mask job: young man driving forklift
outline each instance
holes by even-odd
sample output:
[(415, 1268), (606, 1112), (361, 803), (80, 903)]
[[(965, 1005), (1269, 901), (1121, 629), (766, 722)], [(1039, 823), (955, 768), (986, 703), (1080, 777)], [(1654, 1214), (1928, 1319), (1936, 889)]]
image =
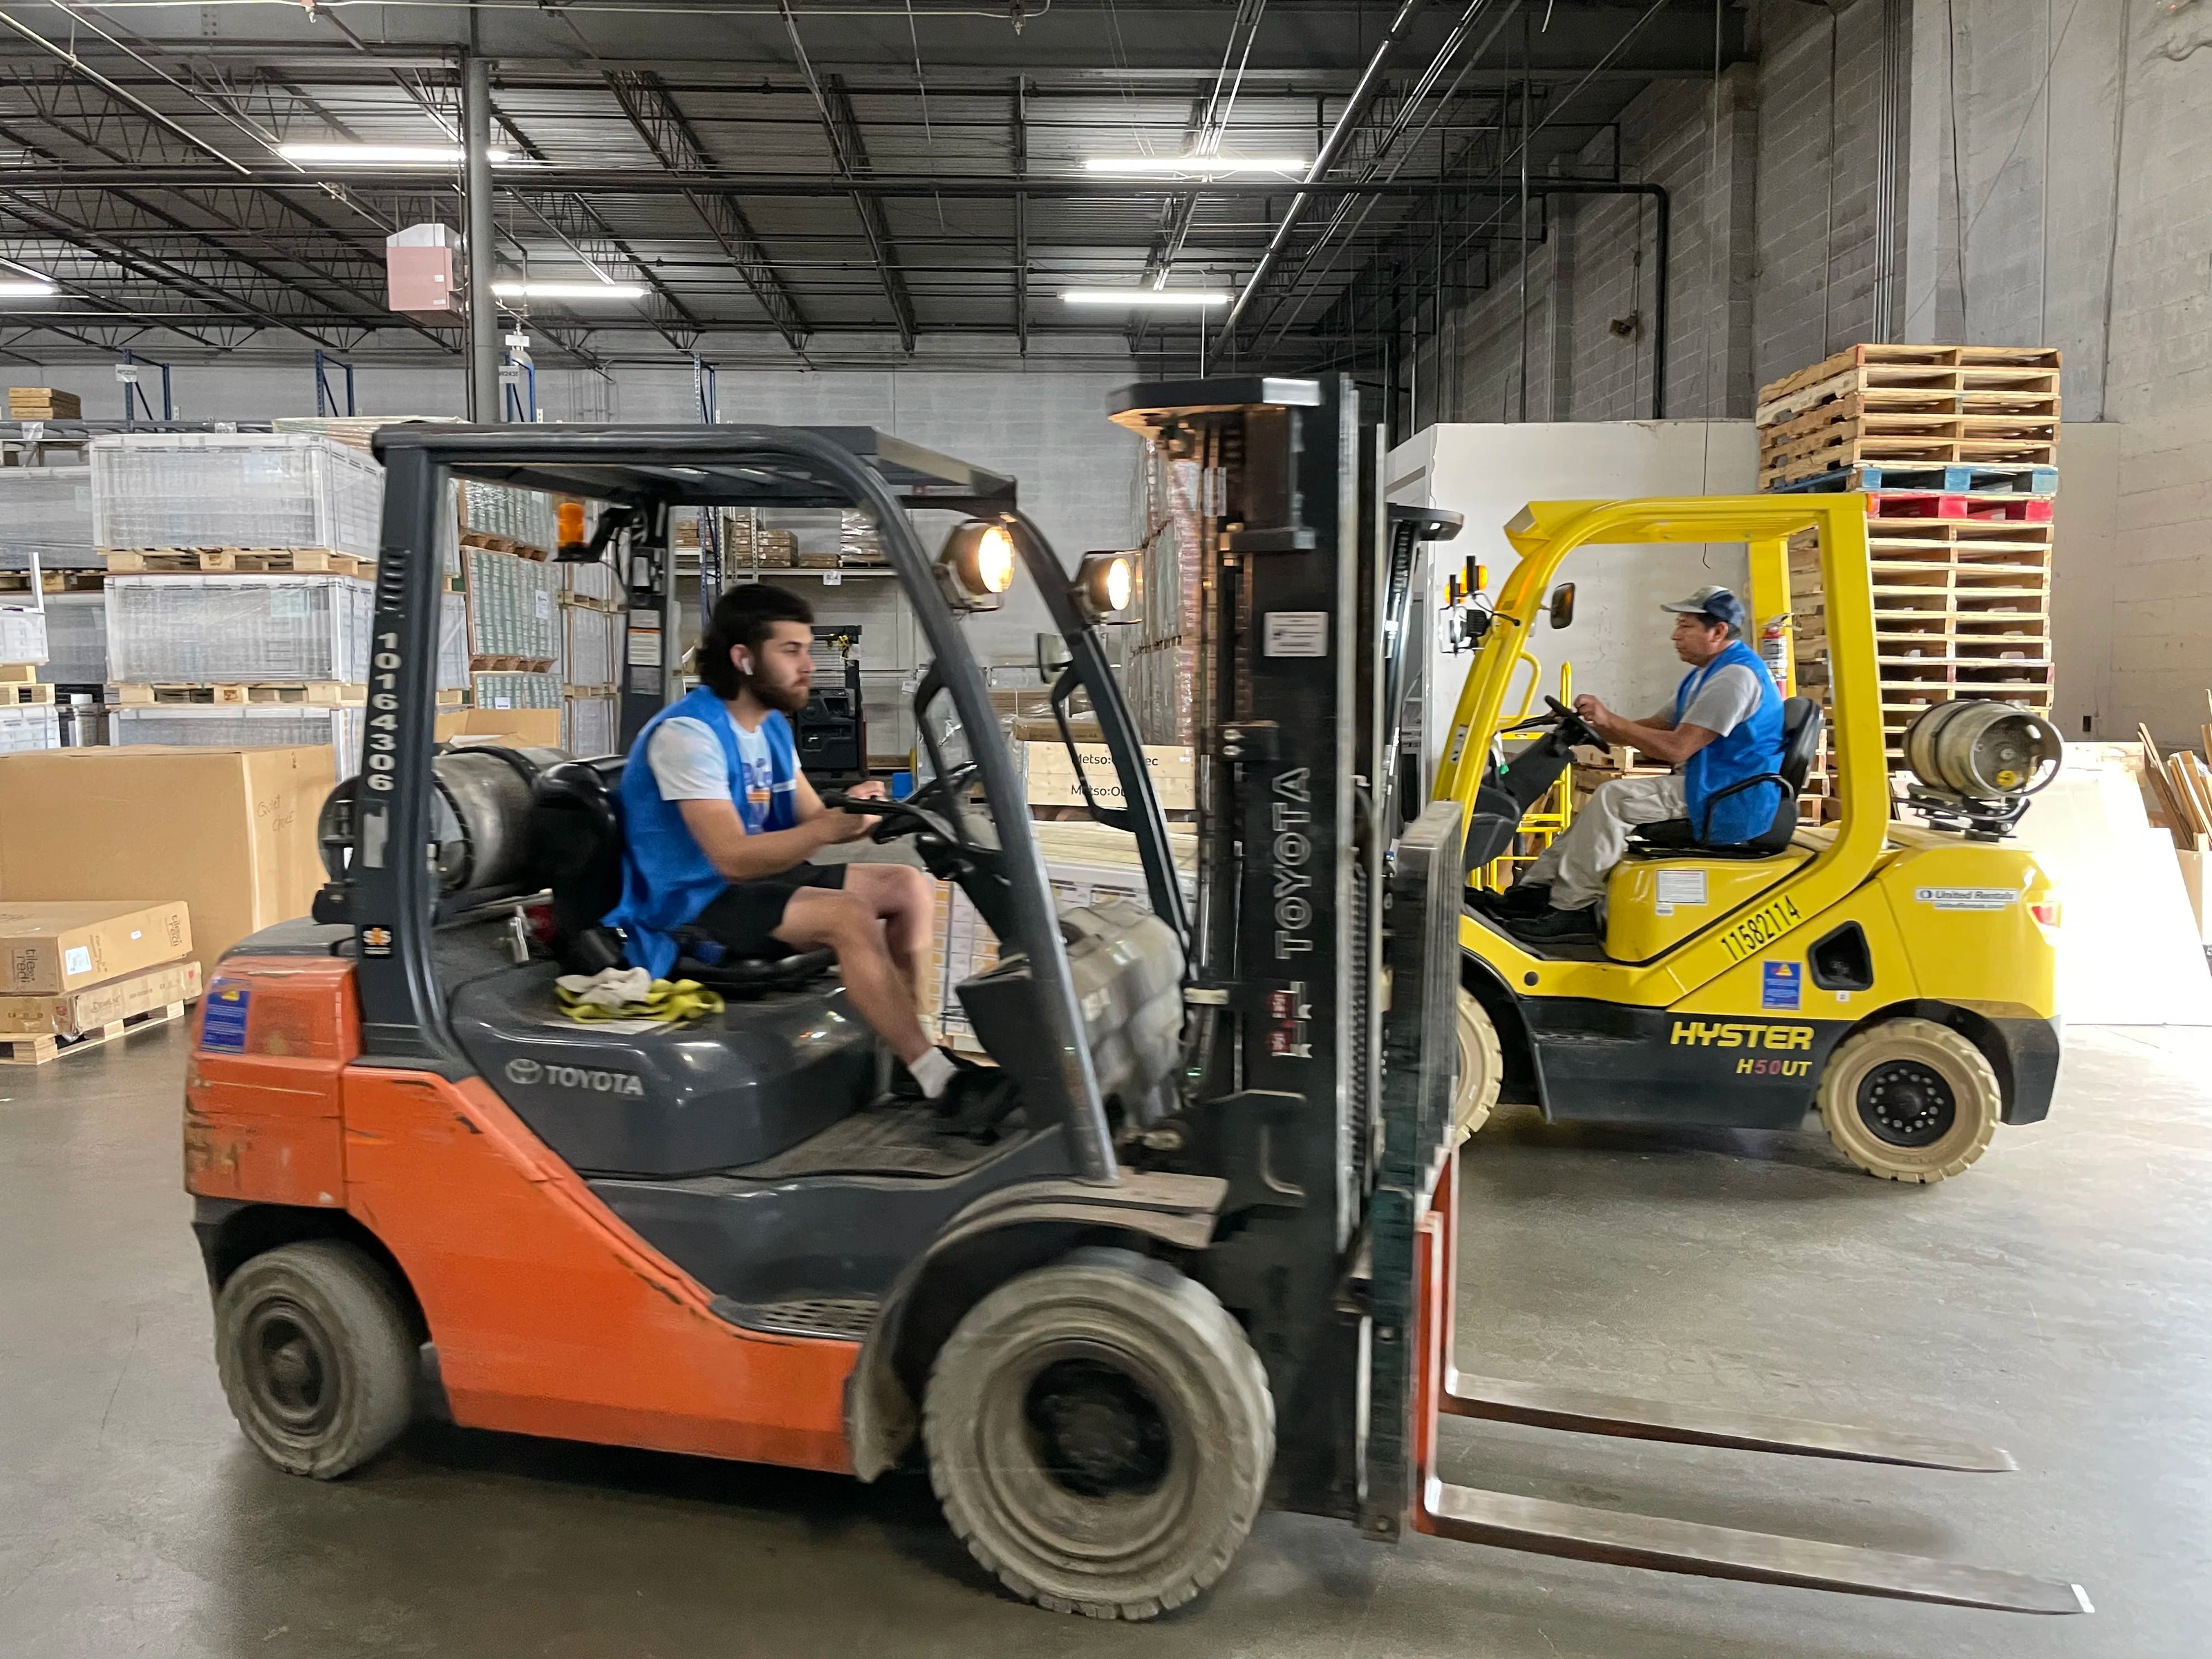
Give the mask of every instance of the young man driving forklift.
[(1607, 874), (1625, 854), (1629, 830), (1637, 826), (1686, 817), (1698, 842), (1717, 847), (1743, 842), (1767, 829), (1775, 817), (1777, 784), (1759, 785), (1715, 800), (1729, 786), (1777, 771), (1783, 750), (1782, 698), (1765, 663), (1741, 639), (1748, 619), (1742, 602), (1726, 587), (1710, 586), (1660, 608), (1676, 616), (1671, 638), (1676, 654), (1692, 668), (1678, 688), (1672, 707), (1640, 721), (1624, 718), (1589, 694), (1575, 698), (1575, 713), (1609, 743), (1630, 746), (1679, 769), (1663, 776), (1619, 778), (1604, 782), (1498, 907), (1516, 934), (1531, 940), (1588, 939), (1598, 936), (1596, 906), (1606, 892)]
[[(1004, 1085), (997, 1073), (973, 1066), (929, 1043), (917, 1013), (928, 956), (934, 885), (921, 870), (900, 863), (813, 863), (813, 852), (865, 837), (878, 819), (826, 806), (799, 767), (790, 718), (805, 707), (811, 691), (813, 611), (799, 595), (766, 584), (749, 584), (724, 592), (708, 621), (696, 657), (702, 684), (650, 720), (635, 743), (620, 789), (624, 833), (623, 899), (605, 922), (626, 933), (628, 960), (659, 979), (685, 954), (703, 961), (824, 949), (834, 951), (849, 1001), (891, 1050), (920, 1093), (959, 1119), (988, 1118)], [(850, 799), (883, 799), (883, 782), (868, 779), (846, 792)]]

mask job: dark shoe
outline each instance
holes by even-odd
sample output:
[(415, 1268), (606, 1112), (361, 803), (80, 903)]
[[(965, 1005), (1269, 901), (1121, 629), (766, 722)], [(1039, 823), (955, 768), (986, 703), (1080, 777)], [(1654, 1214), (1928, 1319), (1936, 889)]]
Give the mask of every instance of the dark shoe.
[(1543, 915), (1532, 918), (1515, 919), (1510, 930), (1517, 938), (1531, 941), (1561, 941), (1596, 939), (1599, 932), (1595, 906), (1572, 910), (1548, 909)]
[[(891, 1098), (911, 1101), (923, 1098), (923, 1091), (907, 1066), (895, 1059), (887, 1092)], [(975, 1062), (943, 1045), (938, 1045), (938, 1051), (945, 1055), (957, 1072), (976, 1068)]]
[(1538, 918), (1551, 908), (1552, 885), (1547, 883), (1517, 883), (1498, 896), (1496, 915), (1510, 918)]
[(986, 1144), (995, 1139), (1000, 1124), (1020, 1105), (1019, 1095), (1012, 1079), (999, 1068), (969, 1065), (961, 1071), (933, 1104), (941, 1124), (941, 1132)]

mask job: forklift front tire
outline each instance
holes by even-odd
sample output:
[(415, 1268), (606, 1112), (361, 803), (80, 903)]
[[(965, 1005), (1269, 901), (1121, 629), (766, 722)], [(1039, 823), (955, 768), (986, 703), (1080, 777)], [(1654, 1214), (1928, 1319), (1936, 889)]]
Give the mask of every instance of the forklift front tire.
[(1091, 1247), (1007, 1281), (981, 1300), (962, 1321), (935, 1359), (924, 1405), (924, 1432), (933, 1482), (948, 1522), (976, 1560), (1017, 1595), (1048, 1609), (1101, 1619), (1146, 1620), (1190, 1601), (1222, 1576), (1249, 1531), (1261, 1504), (1274, 1453), (1273, 1407), (1264, 1370), (1241, 1328), (1210, 1291), (1169, 1266), (1125, 1249)]
[(1835, 1050), (1823, 1073), (1817, 1098), (1822, 1121), (1837, 1149), (1871, 1176), (1906, 1182), (1931, 1183), (1960, 1173), (1978, 1159), (1990, 1141), (2002, 1113), (2002, 1090), (1989, 1060), (1972, 1042), (1946, 1026), (1921, 1018), (1900, 1018), (1880, 1024), (1852, 1036)]
[(420, 1352), (399, 1302), (380, 1267), (349, 1243), (324, 1238), (282, 1246), (248, 1260), (231, 1275), (215, 1300), (217, 1371), (228, 1401), (244, 1434), (265, 1457), (288, 1473), (327, 1480), (345, 1474), (383, 1451), (407, 1427)]
[(1460, 1139), (1470, 1138), (1482, 1127), (1498, 1101), (1502, 1083), (1502, 1047), (1493, 1022), (1479, 1000), (1462, 986), (1457, 992), (1456, 1026), (1458, 1073), (1453, 1103), (1454, 1120)]

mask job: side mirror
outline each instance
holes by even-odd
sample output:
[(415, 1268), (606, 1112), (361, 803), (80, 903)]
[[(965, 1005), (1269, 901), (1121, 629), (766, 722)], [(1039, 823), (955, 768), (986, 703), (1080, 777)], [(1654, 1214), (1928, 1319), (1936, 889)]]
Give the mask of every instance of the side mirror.
[(1553, 591), (1549, 600), (1549, 625), (1555, 629), (1565, 629), (1572, 624), (1575, 613), (1576, 585), (1571, 581), (1559, 585)]

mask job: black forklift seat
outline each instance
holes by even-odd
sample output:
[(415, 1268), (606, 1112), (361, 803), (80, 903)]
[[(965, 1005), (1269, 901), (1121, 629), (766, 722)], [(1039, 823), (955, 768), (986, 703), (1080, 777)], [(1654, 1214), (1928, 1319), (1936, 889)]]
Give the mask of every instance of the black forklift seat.
[(1820, 744), (1823, 726), (1820, 708), (1808, 698), (1791, 697), (1783, 703), (1782, 751), (1778, 770), (1740, 781), (1714, 795), (1707, 804), (1706, 817), (1709, 823), (1712, 805), (1730, 796), (1766, 783), (1780, 783), (1784, 787), (1774, 819), (1765, 831), (1745, 842), (1717, 846), (1705, 844), (1688, 818), (1667, 819), (1639, 827), (1630, 841), (1630, 852), (1650, 855), (1753, 859), (1776, 854), (1790, 848), (1798, 827), (1798, 801)]
[[(534, 784), (531, 819), (533, 858), (553, 895), (554, 950), (566, 971), (589, 974), (623, 963), (620, 938), (600, 921), (620, 899), (622, 889), (622, 831), (615, 804), (625, 761), (614, 757), (560, 763), (540, 775)], [(744, 996), (796, 988), (835, 967), (834, 951), (795, 951), (771, 939), (762, 951), (709, 963), (685, 957), (672, 973), (728, 994)]]

